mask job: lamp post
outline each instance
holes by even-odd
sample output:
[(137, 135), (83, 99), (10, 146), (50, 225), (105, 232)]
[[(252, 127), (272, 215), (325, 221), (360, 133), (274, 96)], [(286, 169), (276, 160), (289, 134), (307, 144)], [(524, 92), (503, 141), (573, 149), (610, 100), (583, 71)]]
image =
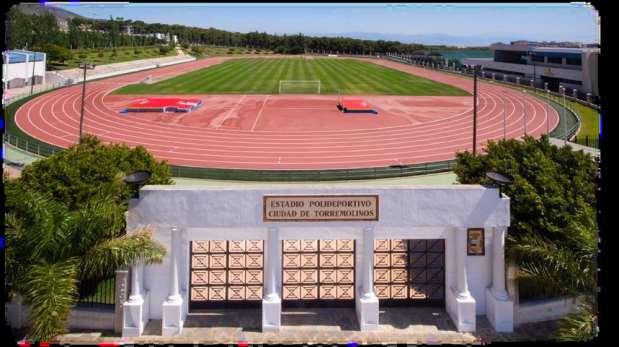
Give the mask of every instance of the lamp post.
[(476, 153), (476, 139), (477, 117), (477, 74), (479, 67), (479, 65), (475, 65), (473, 73), (474, 75), (473, 79), (474, 83), (474, 91), (473, 95), (474, 99), (473, 116), (473, 154), (475, 157)]
[(33, 91), (35, 82), (35, 71), (36, 57), (36, 53), (34, 52), (32, 52), (32, 66), (33, 64), (32, 72), (31, 87), (30, 91), (30, 95), (33, 95)]
[(527, 134), (526, 123), (526, 109), (525, 98), (524, 93), (526, 93), (526, 90), (522, 89), (523, 95), (522, 99), (523, 109), (523, 124), (524, 136), (528, 135)]
[(549, 91), (547, 87), (547, 83), (545, 83), (545, 87), (547, 96), (547, 102), (545, 103), (546, 119), (546, 125), (547, 131), (546, 133), (549, 137), (549, 115), (548, 111), (549, 95)]
[(80, 116), (79, 135), (79, 141), (81, 142), (83, 131), (83, 127), (84, 105), (85, 96), (86, 84), (86, 70), (89, 69), (93, 69), (95, 68), (95, 64), (80, 63), (79, 67), (83, 69), (83, 80), (82, 87), (81, 108)]
[[(561, 91), (563, 98), (563, 109), (564, 119), (565, 117), (566, 104), (565, 95), (565, 87), (563, 86), (561, 86)], [(564, 121), (564, 146), (567, 142), (567, 129), (565, 123)]]
[(506, 116), (505, 101), (506, 91), (504, 90), (502, 95), (503, 95), (502, 101), (503, 109), (503, 139), (506, 139)]

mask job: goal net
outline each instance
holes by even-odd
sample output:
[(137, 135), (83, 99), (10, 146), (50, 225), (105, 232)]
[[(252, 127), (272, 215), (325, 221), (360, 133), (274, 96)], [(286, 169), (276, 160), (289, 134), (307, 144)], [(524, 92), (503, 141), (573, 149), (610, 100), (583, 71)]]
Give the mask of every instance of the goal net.
[(279, 80), (279, 94), (320, 94), (321, 86), (321, 80)]

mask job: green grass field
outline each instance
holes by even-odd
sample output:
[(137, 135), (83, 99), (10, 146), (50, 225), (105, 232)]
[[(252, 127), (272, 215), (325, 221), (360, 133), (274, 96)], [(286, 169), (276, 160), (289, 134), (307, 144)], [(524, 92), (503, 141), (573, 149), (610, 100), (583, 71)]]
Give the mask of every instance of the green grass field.
[(321, 94), (415, 95), (440, 96), (464, 96), (469, 94), (461, 89), (374, 64), (351, 59), (316, 58), (312, 59), (300, 58), (267, 59), (255, 58), (241, 58), (192, 72), (153, 84), (138, 84), (127, 86), (116, 91), (117, 94), (265, 94), (278, 94), (280, 80), (321, 80)]
[(159, 46), (146, 46), (142, 47), (118, 47), (116, 50), (116, 55), (113, 55), (113, 50), (109, 48), (72, 50), (73, 55), (73, 59), (65, 61), (63, 64), (56, 62), (49, 62), (48, 64), (51, 70), (58, 70), (74, 68), (78, 67), (81, 61), (85, 61), (99, 65), (116, 63), (144, 59), (156, 58), (168, 56), (173, 56), (177, 54), (175, 50), (171, 50), (167, 53), (161, 54), (159, 50)]

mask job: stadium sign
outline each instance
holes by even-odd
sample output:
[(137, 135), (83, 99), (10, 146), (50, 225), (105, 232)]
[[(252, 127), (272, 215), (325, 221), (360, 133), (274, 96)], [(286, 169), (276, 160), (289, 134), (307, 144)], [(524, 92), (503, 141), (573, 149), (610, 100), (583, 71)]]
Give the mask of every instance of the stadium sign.
[(326, 221), (378, 221), (378, 195), (300, 195), (298, 196), (264, 196), (263, 203), (263, 220), (266, 222), (288, 222), (292, 221), (296, 222), (303, 221), (315, 222)]

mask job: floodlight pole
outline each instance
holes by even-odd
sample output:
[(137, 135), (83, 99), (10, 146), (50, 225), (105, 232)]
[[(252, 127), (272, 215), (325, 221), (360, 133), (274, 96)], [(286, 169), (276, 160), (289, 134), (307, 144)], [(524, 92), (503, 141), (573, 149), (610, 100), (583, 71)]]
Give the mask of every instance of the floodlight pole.
[(526, 108), (524, 92), (525, 94), (526, 92), (525, 90), (521, 90), (523, 91), (522, 103), (523, 105), (523, 124), (524, 136), (528, 135), (527, 134), (526, 123)]
[(503, 139), (506, 139), (506, 117), (505, 100), (505, 96), (506, 92), (504, 90), (503, 92), (503, 96), (502, 100), (503, 108)]
[(476, 153), (476, 143), (477, 137), (476, 139), (477, 117), (477, 70), (478, 72), (479, 65), (475, 65), (474, 68), (474, 76), (473, 80), (474, 84), (473, 96), (474, 100), (473, 111), (473, 154), (475, 157)]
[(35, 82), (35, 67), (36, 61), (35, 56), (35, 52), (33, 52), (32, 58), (32, 62), (33, 66), (32, 73), (31, 86), (30, 95), (33, 95), (33, 91)]
[(79, 134), (79, 142), (81, 142), (82, 138), (83, 131), (83, 127), (84, 105), (85, 98), (86, 84), (86, 70), (89, 69), (93, 69), (95, 65), (84, 63), (83, 63), (79, 65), (81, 66), (79, 67), (83, 68), (83, 79), (82, 88), (81, 107), (80, 117)]

